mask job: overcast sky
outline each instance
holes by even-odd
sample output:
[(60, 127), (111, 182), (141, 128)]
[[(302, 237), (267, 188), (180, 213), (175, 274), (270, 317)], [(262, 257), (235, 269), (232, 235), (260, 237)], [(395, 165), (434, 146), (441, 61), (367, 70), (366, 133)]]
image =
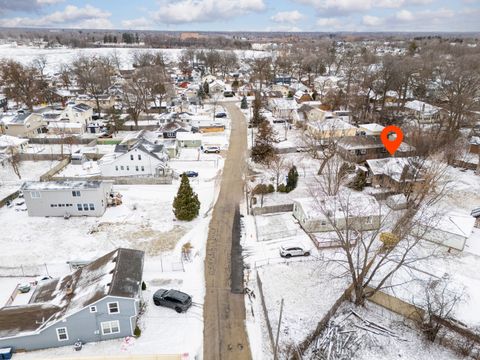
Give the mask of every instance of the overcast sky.
[(329, 32), (342, 31), (480, 31), (480, 0), (460, 0), (456, 1), (440, 0), (197, 0), (102, 0), (87, 1), (67, 0), (0, 0), (0, 26), (11, 27), (97, 28), (170, 30), (267, 31), (325, 31)]

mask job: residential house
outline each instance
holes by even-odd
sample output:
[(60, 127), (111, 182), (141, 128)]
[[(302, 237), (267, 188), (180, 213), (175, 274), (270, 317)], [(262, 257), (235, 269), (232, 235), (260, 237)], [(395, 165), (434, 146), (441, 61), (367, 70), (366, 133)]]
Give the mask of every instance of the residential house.
[(306, 130), (309, 135), (315, 139), (325, 141), (334, 138), (355, 137), (358, 129), (354, 126), (347, 123), (337, 118), (326, 118), (323, 120), (311, 121), (307, 122), (306, 126)]
[(364, 231), (379, 229), (381, 222), (381, 217), (380, 204), (371, 196), (360, 193), (352, 192), (347, 192), (334, 196), (327, 196), (320, 199), (316, 199), (311, 197), (296, 199), (293, 202), (293, 216), (297, 219), (304, 230), (308, 232), (326, 232), (338, 230), (350, 230), (354, 229)]
[(5, 164), (6, 161), (10, 159), (17, 154), (22, 153), (26, 147), (29, 141), (28, 139), (19, 138), (14, 136), (6, 135), (0, 135), (0, 164)]
[(279, 75), (275, 77), (273, 82), (275, 83), (273, 84), (281, 84), (281, 85), (285, 84), (290, 85), (292, 82), (292, 77), (288, 75)]
[(409, 101), (405, 103), (405, 110), (418, 121), (421, 123), (430, 123), (434, 122), (438, 120), (440, 116), (440, 108), (418, 100), (412, 100), (414, 101)]
[(93, 107), (83, 103), (76, 104), (70, 104), (66, 109), (66, 116), (69, 120), (69, 122), (82, 124), (85, 128), (92, 120), (93, 114)]
[(26, 113), (6, 114), (0, 117), (0, 133), (2, 133), (13, 136), (26, 138), (33, 137), (37, 134), (44, 132), (45, 123), (43, 119), (42, 115), (35, 113), (24, 112)]
[(202, 146), (202, 134), (198, 133), (184, 132), (182, 132), (177, 134), (176, 140), (179, 148), (198, 148)]
[(387, 158), (366, 160), (366, 165), (368, 169), (368, 176), (372, 186), (384, 188), (396, 192), (407, 192), (416, 187), (421, 186), (424, 182), (423, 173), (421, 170), (421, 166), (416, 162), (414, 158), (406, 157), (389, 157)]
[(358, 125), (359, 131), (359, 135), (377, 136), (381, 136), (380, 135), (384, 128), (385, 127), (381, 125), (376, 123), (370, 123), (366, 124), (360, 124)]
[[(376, 136), (355, 136), (351, 137), (347, 137), (340, 139), (337, 143), (337, 149), (339, 153), (345, 160), (358, 163), (364, 162), (370, 159), (376, 159), (390, 157), (390, 155), (381, 141), (380, 137)], [(415, 148), (403, 142), (402, 142), (394, 155), (397, 157), (402, 157), (409, 156), (414, 153)]]
[(473, 154), (478, 154), (480, 157), (480, 137), (476, 136), (472, 136), (469, 142), (470, 146), (469, 147), (469, 152)]
[(103, 256), (83, 267), (61, 278), (42, 281), (35, 286), (32, 296), (27, 304), (0, 308), (0, 348), (8, 347), (18, 352), (65, 346), (71, 346), (79, 340), (85, 343), (133, 336), (140, 310), (141, 292), (144, 258), (144, 251), (120, 248)]
[(178, 133), (185, 132), (189, 132), (189, 127), (181, 122), (177, 121), (173, 121), (162, 126), (157, 130), (162, 133), (164, 139), (176, 139)]
[(103, 177), (147, 176), (165, 176), (170, 174), (171, 172), (167, 165), (168, 155), (161, 141), (155, 140), (148, 138), (148, 132), (141, 131), (131, 136), (126, 138), (119, 144), (115, 148), (115, 153), (107, 154), (97, 161)]
[(224, 82), (220, 80), (215, 80), (209, 83), (209, 93), (211, 94), (218, 93), (222, 93), (226, 90), (226, 86)]
[(289, 120), (293, 118), (294, 114), (297, 110), (297, 103), (293, 100), (289, 100), (281, 98), (269, 98), (268, 105), (269, 109), (274, 117), (281, 119)]
[(28, 181), (23, 184), (21, 188), (23, 193), (29, 216), (40, 216), (44, 217), (53, 216), (59, 217), (80, 216), (102, 216), (106, 210), (112, 190), (112, 182), (104, 181), (63, 181), (41, 182)]
[(299, 90), (294, 94), (294, 98), (297, 103), (302, 103), (307, 101), (311, 101), (313, 100), (311, 96), (308, 92), (307, 90), (301, 91), (303, 90)]

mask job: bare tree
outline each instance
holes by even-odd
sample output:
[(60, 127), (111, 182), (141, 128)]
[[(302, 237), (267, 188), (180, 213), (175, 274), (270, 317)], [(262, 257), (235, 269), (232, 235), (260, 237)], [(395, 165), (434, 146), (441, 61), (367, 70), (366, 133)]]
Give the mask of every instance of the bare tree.
[(72, 71), (75, 76), (79, 87), (95, 99), (97, 107), (97, 112), (100, 112), (100, 103), (99, 99), (112, 84), (111, 78), (114, 74), (114, 68), (110, 58), (106, 57), (99, 57), (95, 56), (90, 58), (85, 56), (81, 56), (74, 61), (72, 65)]
[(275, 188), (278, 190), (280, 179), (281, 174), (289, 168), (289, 166), (286, 161), (285, 158), (278, 154), (274, 154), (271, 159), (268, 165), (268, 169), (272, 171), (275, 179)]

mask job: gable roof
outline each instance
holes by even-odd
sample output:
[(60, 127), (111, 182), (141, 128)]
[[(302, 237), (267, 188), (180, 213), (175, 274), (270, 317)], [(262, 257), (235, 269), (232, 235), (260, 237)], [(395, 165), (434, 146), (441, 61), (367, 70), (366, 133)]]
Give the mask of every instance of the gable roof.
[(44, 282), (38, 285), (30, 300), (29, 304), (12, 307), (5, 307), (0, 309), (0, 337), (13, 336), (22, 333), (35, 331), (50, 325), (56, 321), (69, 316), (107, 296), (115, 296), (136, 299), (141, 291), (144, 251), (120, 248), (101, 257), (82, 268), (61, 278)]

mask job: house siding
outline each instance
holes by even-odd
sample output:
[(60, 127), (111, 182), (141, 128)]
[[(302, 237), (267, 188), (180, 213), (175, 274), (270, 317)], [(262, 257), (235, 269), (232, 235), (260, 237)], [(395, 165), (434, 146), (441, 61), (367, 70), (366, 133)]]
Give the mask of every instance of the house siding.
[[(155, 176), (157, 167), (165, 165), (165, 162), (156, 158), (145, 152), (134, 148), (133, 150), (121, 155), (113, 161), (106, 163), (99, 162), (99, 166), (101, 170), (102, 176), (107, 177), (140, 176)], [(133, 154), (133, 160), (130, 158)], [(143, 165), (144, 171), (141, 170)], [(140, 159), (137, 157), (140, 156)]]
[[(34, 190), (24, 190), (24, 196), (29, 216), (55, 216), (62, 217), (66, 215), (75, 216), (102, 216), (107, 208), (107, 198), (112, 188), (111, 182), (103, 182), (99, 188), (80, 189), (80, 196), (73, 196), (72, 191), (75, 189), (61, 189), (35, 190), (41, 194), (39, 198), (32, 198), (32, 193)], [(82, 210), (85, 203), (90, 207), (90, 203), (94, 205), (94, 210), (86, 210), (79, 211), (76, 204), (82, 204)], [(65, 205), (70, 204), (73, 206), (58, 206), (60, 204)], [(56, 207), (51, 207), (52, 204), (57, 205)]]
[[(39, 334), (4, 339), (0, 339), (0, 347), (12, 347), (15, 351), (22, 350), (36, 350), (54, 347), (65, 346), (72, 346), (78, 339), (85, 343), (124, 337), (133, 335), (135, 319), (130, 319), (138, 314), (137, 300), (108, 296), (94, 304), (97, 308), (97, 313), (90, 313), (90, 307), (85, 308), (62, 321), (55, 323), (44, 329)], [(120, 331), (119, 333), (107, 335), (102, 335), (101, 328), (101, 323), (107, 321), (114, 321), (119, 320)], [(119, 302), (120, 314), (108, 314), (107, 302)], [(64, 341), (58, 341), (56, 328), (67, 328), (68, 340)]]

